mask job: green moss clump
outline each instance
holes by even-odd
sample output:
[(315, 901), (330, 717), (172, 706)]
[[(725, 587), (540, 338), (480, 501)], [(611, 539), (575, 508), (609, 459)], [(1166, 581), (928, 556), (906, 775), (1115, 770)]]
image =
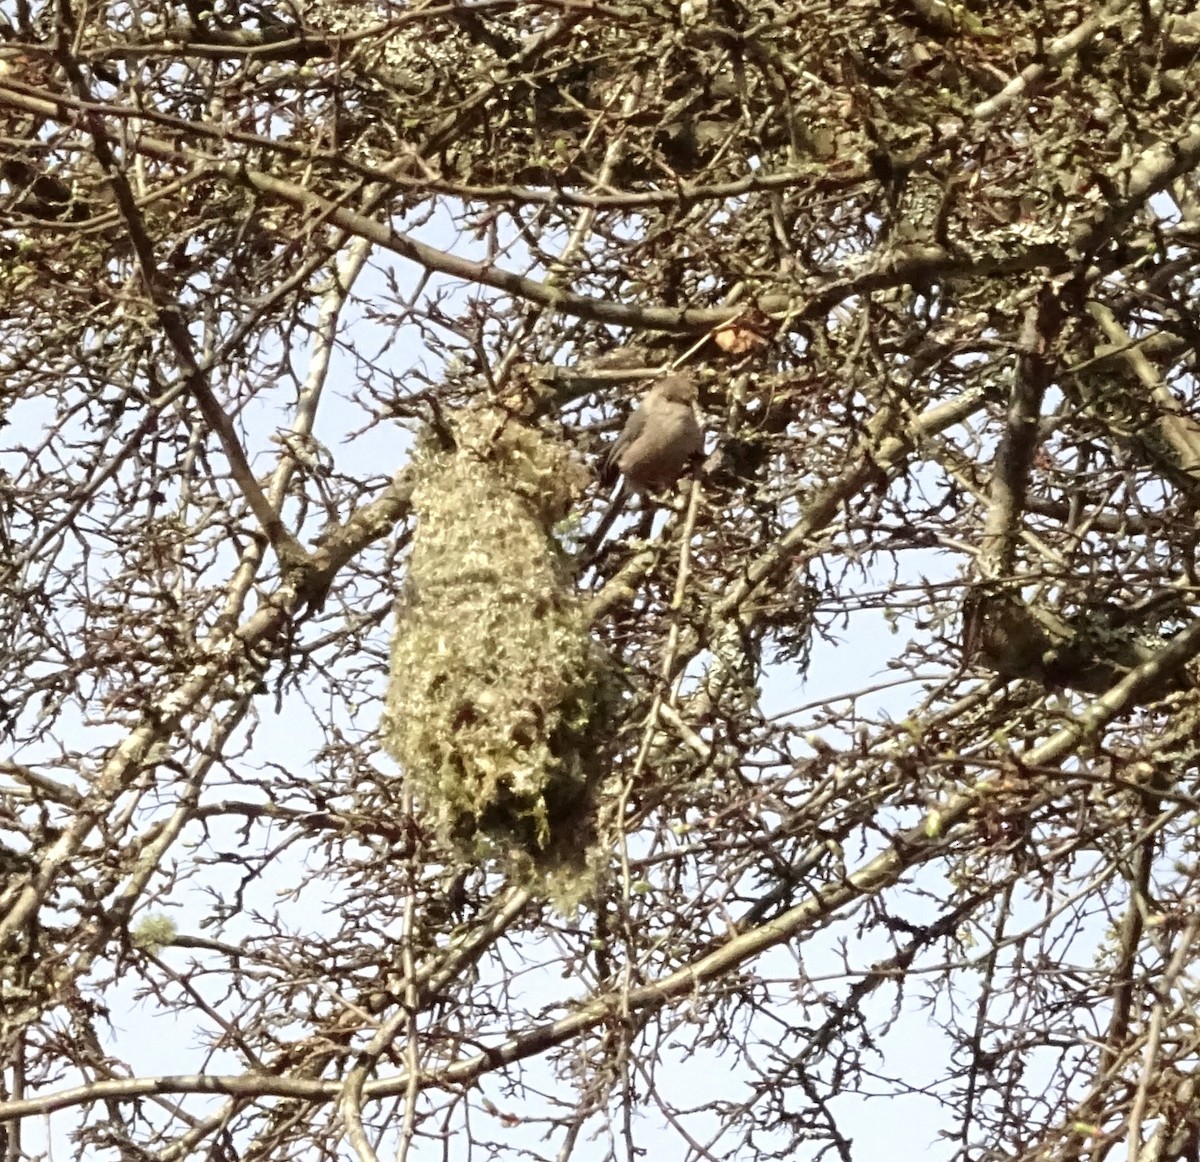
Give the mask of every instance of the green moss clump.
[(501, 855), (521, 878), (542, 877), (539, 887), (563, 901), (582, 893), (571, 877), (586, 877), (586, 851), (595, 838), (595, 792), (606, 771), (605, 745), (614, 685), (606, 656), (592, 638), (585, 615), (550, 531), (566, 512), (587, 476), (563, 445), (493, 408), (465, 410), (452, 424), (455, 448), (448, 450), (427, 439), (419, 449), (414, 507), (418, 520), (406, 588), (400, 602), (383, 735), (386, 747), (402, 766), (440, 839), (471, 860), (488, 851)]

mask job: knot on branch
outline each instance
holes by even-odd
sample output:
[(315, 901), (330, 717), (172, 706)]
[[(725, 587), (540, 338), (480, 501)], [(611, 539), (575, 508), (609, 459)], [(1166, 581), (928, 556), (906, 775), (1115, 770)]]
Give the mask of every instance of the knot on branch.
[[(1150, 660), (1169, 640), (1162, 630), (1169, 602), (1160, 596), (1131, 608), (1104, 603), (1084, 605), (1065, 617), (1045, 604), (1030, 604), (1012, 590), (988, 586), (972, 590), (964, 604), (964, 652), (967, 662), (975, 661), (1005, 678), (1026, 678), (1053, 688), (1073, 689), (1094, 694), (1104, 693), (1134, 669)], [(1180, 673), (1143, 692), (1138, 702), (1154, 701), (1168, 691), (1190, 689), (1194, 684), (1188, 675)]]

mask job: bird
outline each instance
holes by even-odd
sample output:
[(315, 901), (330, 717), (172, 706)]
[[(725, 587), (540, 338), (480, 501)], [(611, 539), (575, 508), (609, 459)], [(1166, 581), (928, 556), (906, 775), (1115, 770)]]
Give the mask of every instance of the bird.
[[(689, 463), (703, 452), (704, 435), (695, 413), (697, 390), (695, 380), (688, 374), (674, 373), (662, 378), (646, 392), (604, 458), (600, 474), (602, 483), (610, 484), (619, 473), (623, 482), (583, 549), (580, 559), (584, 568), (595, 561), (605, 537), (620, 513), (630, 493), (650, 494), (664, 491), (677, 480)], [(653, 509), (646, 508), (642, 522), (648, 526)]]
[(688, 374), (674, 373), (662, 378), (646, 392), (605, 457), (601, 480), (609, 483), (620, 473), (631, 489), (641, 493), (661, 492), (676, 481), (690, 462), (703, 451), (703, 433), (695, 414), (697, 387), (694, 379)]

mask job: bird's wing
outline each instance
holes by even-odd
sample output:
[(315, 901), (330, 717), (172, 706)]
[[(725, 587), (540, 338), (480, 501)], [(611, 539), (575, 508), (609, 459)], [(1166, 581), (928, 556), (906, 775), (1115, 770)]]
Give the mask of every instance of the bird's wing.
[(606, 453), (602, 466), (601, 478), (603, 483), (611, 483), (619, 471), (619, 461), (623, 453), (642, 433), (645, 427), (647, 417), (645, 407), (639, 406), (630, 416), (616, 439)]

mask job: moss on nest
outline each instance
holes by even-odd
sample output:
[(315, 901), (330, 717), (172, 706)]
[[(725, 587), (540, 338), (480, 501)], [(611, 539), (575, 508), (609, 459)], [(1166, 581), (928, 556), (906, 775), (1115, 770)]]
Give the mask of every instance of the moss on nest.
[(587, 619), (567, 574), (550, 528), (566, 513), (587, 475), (560, 443), (492, 408), (473, 408), (460, 413), (451, 426), (455, 447), (449, 450), (426, 438), (419, 449), (413, 505), (418, 521), (393, 647), (383, 742), (403, 768), (440, 838), (470, 860), (492, 852), (506, 859), (510, 870), (564, 903), (582, 894), (587, 849), (595, 836), (595, 791), (605, 772), (604, 745), (614, 686), (606, 657), (590, 635)]

